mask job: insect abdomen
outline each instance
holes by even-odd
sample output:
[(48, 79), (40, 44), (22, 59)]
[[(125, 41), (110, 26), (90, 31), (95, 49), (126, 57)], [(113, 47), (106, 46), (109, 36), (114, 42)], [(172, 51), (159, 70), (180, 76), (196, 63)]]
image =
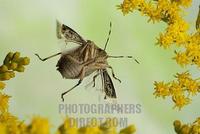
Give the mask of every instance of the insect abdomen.
[(58, 62), (56, 66), (57, 67), (58, 67), (57, 69), (61, 74), (63, 77), (63, 78), (70, 79), (74, 79), (78, 78), (81, 71), (81, 69), (80, 65), (77, 64), (72, 61), (66, 56), (61, 56), (61, 57)]

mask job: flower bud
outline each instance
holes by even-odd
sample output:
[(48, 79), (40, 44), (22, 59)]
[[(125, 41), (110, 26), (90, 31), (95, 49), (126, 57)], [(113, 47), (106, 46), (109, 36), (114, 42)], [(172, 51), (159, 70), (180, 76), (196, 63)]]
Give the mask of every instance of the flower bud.
[(13, 61), (17, 61), (20, 57), (20, 52), (15, 52), (13, 56), (12, 62)]
[(0, 72), (2, 73), (8, 71), (8, 67), (6, 65), (2, 65), (1, 67), (0, 65)]
[(0, 81), (0, 90), (4, 89), (5, 87), (5, 83), (4, 83)]
[(18, 64), (16, 62), (12, 62), (9, 67), (11, 70), (15, 70), (17, 68)]
[(179, 120), (175, 120), (173, 124), (174, 126), (175, 131), (178, 133), (180, 131), (181, 127), (181, 122)]
[(22, 65), (28, 65), (30, 63), (30, 59), (28, 57), (24, 57), (23, 59), (22, 57), (19, 63)]
[(183, 125), (181, 128), (180, 133), (183, 134), (189, 134), (190, 130), (190, 127), (187, 125)]
[(136, 130), (136, 129), (134, 125), (131, 125), (125, 128), (120, 131), (120, 134), (131, 134), (137, 131)]
[(25, 69), (23, 65), (18, 66), (15, 70), (16, 71), (20, 72), (24, 72)]
[(15, 53), (9, 52), (5, 58), (4, 61), (4, 65), (8, 65), (10, 62), (10, 61), (12, 58), (14, 54)]
[(1, 73), (0, 76), (0, 80), (2, 81), (9, 80), (11, 77), (9, 72), (4, 72), (6, 73)]

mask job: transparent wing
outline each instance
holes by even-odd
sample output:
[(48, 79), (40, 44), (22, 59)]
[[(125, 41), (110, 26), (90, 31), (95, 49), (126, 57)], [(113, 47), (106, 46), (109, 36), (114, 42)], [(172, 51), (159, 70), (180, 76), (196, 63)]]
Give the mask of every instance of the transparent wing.
[(117, 98), (114, 86), (112, 80), (109, 75), (106, 69), (103, 69), (101, 72), (102, 77), (103, 81), (102, 79), (103, 87), (104, 91), (106, 96), (105, 97), (106, 100), (107, 98), (106, 97), (113, 98)]
[(57, 38), (60, 39), (64, 39), (65, 43), (72, 42), (76, 43), (80, 45), (84, 45), (86, 42), (79, 34), (69, 27), (63, 24), (61, 24), (57, 19), (57, 29), (56, 27), (57, 34)]

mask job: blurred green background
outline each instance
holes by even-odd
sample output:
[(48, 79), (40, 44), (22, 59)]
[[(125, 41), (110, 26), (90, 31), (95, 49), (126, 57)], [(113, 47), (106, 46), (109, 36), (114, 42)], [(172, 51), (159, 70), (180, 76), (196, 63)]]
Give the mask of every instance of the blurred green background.
[[(94, 41), (98, 46), (103, 48), (106, 40), (109, 28), (109, 23), (111, 20), (113, 25), (111, 38), (107, 50), (108, 53), (114, 55), (132, 55), (140, 61), (140, 65), (129, 59), (109, 59), (109, 63), (114, 69), (116, 75), (123, 81), (120, 85), (117, 80), (113, 80), (118, 97), (117, 103), (131, 103), (136, 104), (138, 103), (142, 105), (142, 113), (130, 115), (116, 115), (129, 118), (129, 123), (133, 123), (136, 125), (138, 134), (144, 134), (148, 133), (159, 134), (169, 134), (174, 133), (172, 122), (176, 119), (180, 119), (185, 122), (191, 122), (199, 116), (200, 111), (199, 107), (200, 103), (199, 95), (194, 97), (191, 105), (187, 106), (181, 111), (171, 109), (174, 105), (170, 99), (156, 99), (153, 95), (153, 85), (154, 81), (169, 81), (174, 79), (173, 75), (178, 72), (181, 72), (189, 68), (180, 68), (171, 58), (174, 56), (173, 49), (165, 50), (155, 45), (157, 35), (165, 29), (166, 25), (162, 23), (155, 24), (147, 23), (148, 18), (141, 16), (139, 12), (135, 12), (125, 16), (120, 11), (116, 9), (116, 5), (120, 4), (122, 0), (36, 0), (0, 0), (0, 61), (3, 61), (6, 54), (10, 51), (20, 51), (23, 56), (27, 56), (31, 58), (31, 63), (26, 69), (25, 73), (21, 74), (18, 73), (15, 78), (7, 82), (6, 92), (12, 96), (10, 107), (11, 111), (22, 120), (26, 120), (35, 115), (40, 115), (48, 118), (52, 123), (53, 129), (62, 122), (64, 115), (58, 114), (58, 105), (61, 103), (60, 94), (77, 83), (77, 80), (67, 80), (63, 79), (55, 67), (59, 58), (59, 56), (43, 63), (33, 53), (39, 53), (43, 58), (62, 50), (56, 37), (55, 31), (57, 19), (74, 29), (83, 37)], [(81, 86), (77, 88), (65, 97), (65, 102), (78, 104), (83, 103), (105, 103), (103, 99), (101, 100), (98, 99), (101, 93), (95, 90), (92, 86), (85, 88), (86, 85), (92, 80), (92, 76), (85, 79)], [(192, 6), (188, 9), (186, 18), (191, 25), (195, 25), (195, 20), (198, 12), (199, 0), (194, 0)], [(193, 67), (189, 67), (193, 75), (199, 77), (199, 71)], [(77, 117), (84, 115), (72, 115)], [(98, 83), (101, 83), (99, 78)]]

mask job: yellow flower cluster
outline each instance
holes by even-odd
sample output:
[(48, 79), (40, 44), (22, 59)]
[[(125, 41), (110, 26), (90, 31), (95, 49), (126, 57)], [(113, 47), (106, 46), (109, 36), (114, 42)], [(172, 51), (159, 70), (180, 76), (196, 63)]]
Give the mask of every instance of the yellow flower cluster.
[(200, 117), (199, 117), (195, 120), (197, 121), (195, 121), (191, 124), (182, 124), (181, 121), (178, 120), (174, 121), (174, 122), (173, 126), (174, 124), (174, 129), (177, 134), (199, 134), (200, 132)]
[(193, 80), (190, 75), (189, 72), (185, 72), (183, 73), (177, 73), (177, 75), (175, 76), (177, 79), (178, 80), (167, 83), (161, 82), (156, 82), (154, 83), (155, 87), (154, 89), (155, 89), (154, 95), (157, 97), (161, 97), (165, 98), (167, 96), (171, 96), (174, 103), (175, 103), (175, 107), (178, 107), (179, 109), (179, 110), (184, 106), (190, 103), (191, 101), (190, 95), (191, 96), (195, 95), (200, 92), (200, 83), (197, 78), (197, 80)]
[(28, 57), (20, 57), (20, 53), (18, 52), (14, 52), (16, 53), (9, 52), (11, 53), (8, 53), (4, 60), (3, 65), (0, 66), (0, 89), (4, 89), (5, 87), (5, 83), (1, 82), (7, 80), (8, 80), (14, 77), (15, 77), (15, 73), (14, 71), (20, 72), (24, 72), (25, 69), (24, 66), (29, 64), (30, 60)]
[(0, 134), (49, 134), (50, 132), (50, 126), (48, 120), (44, 118), (42, 118), (38, 116), (34, 117), (29, 125), (27, 125), (22, 121), (21, 121), (16, 117), (12, 115), (9, 113), (2, 113), (4, 114), (0, 115)]
[[(17, 117), (12, 115), (9, 111), (9, 106), (8, 104), (10, 96), (7, 95), (2, 92), (4, 91), (0, 91), (0, 134), (50, 134), (50, 124), (48, 120), (48, 119), (40, 117), (41, 116), (34, 116), (32, 120), (29, 124), (25, 124), (25, 122), (24, 121), (20, 121)], [(84, 127), (78, 128), (75, 126), (70, 126), (70, 121), (67, 117), (63, 124), (59, 127), (56, 133), (56, 134), (131, 134), (135, 133), (136, 130), (134, 125), (131, 125), (126, 128), (123, 129), (118, 133), (115, 127), (111, 126), (111, 122), (106, 122), (103, 124), (96, 124), (96, 126), (89, 126), (89, 125)], [(20, 53), (18, 52), (14, 53), (10, 52), (11, 53), (8, 53), (4, 61), (2, 66), (0, 66), (0, 89), (5, 89), (5, 84), (1, 81), (9, 80), (9, 79), (14, 77), (15, 76), (15, 72), (13, 71), (23, 72), (25, 68), (24, 67), (24, 66), (29, 64), (30, 61), (28, 57), (20, 57)]]
[[(187, 33), (189, 29), (189, 25), (182, 17), (183, 12), (182, 7), (187, 7), (191, 4), (192, 0), (156, 0), (153, 2), (148, 2), (144, 0), (124, 0), (122, 4), (117, 6), (120, 10), (121, 9), (124, 15), (135, 10), (139, 10), (142, 14), (150, 17), (149, 21), (152, 20), (153, 22), (158, 21), (158, 22), (163, 21), (168, 24), (167, 25), (166, 32), (164, 33), (160, 33), (157, 44), (159, 44), (161, 47), (168, 48), (173, 44), (175, 43), (176, 45), (181, 46), (185, 48), (194, 44), (196, 45), (200, 42), (200, 38), (198, 30), (196, 34), (190, 35)], [(183, 59), (184, 63), (189, 63)], [(198, 48), (194, 50), (196, 51), (200, 50)], [(181, 59), (182, 55), (178, 57)], [(195, 57), (200, 55), (192, 55), (195, 56)], [(185, 58), (184, 56), (183, 54), (183, 58)]]
[[(29, 125), (26, 125), (24, 122), (20, 121), (15, 117), (11, 115), (6, 115), (2, 118), (4, 119), (0, 119), (0, 134), (50, 134), (50, 124), (48, 120), (48, 119), (37, 116), (33, 117), (33, 118)], [(96, 126), (92, 125), (92, 126), (89, 125), (82, 127), (79, 128), (75, 126), (72, 126), (70, 120), (73, 119), (66, 118), (63, 124), (60, 126), (55, 134), (134, 134), (136, 130), (134, 125), (131, 125), (125, 128), (120, 130), (120, 132), (117, 132), (116, 128), (112, 126), (112, 123), (110, 122), (106, 122), (102, 124), (98, 124), (97, 122)]]
[[(200, 6), (199, 9), (199, 13), (196, 22), (196, 32), (189, 34), (189, 25), (183, 18), (184, 12), (182, 7), (188, 7), (192, 4), (192, 0), (156, 0), (152, 1), (144, 0), (124, 0), (122, 4), (118, 5), (118, 9), (120, 9), (123, 13), (125, 15), (136, 10), (140, 11), (144, 15), (150, 17), (149, 21), (158, 22), (162, 21), (166, 23), (167, 27), (164, 33), (160, 33), (160, 35), (157, 40), (158, 40), (157, 44), (162, 47), (166, 49), (174, 44), (178, 47), (182, 47), (180, 52), (175, 51), (176, 56), (172, 58), (182, 67), (189, 65), (195, 65), (200, 68), (200, 27), (199, 29), (200, 21)], [(172, 95), (172, 99), (176, 104), (176, 106), (180, 109), (191, 101), (191, 99), (183, 93), (183, 91), (188, 92), (195, 96), (199, 89), (199, 83), (197, 80), (193, 80), (187, 71), (188, 76), (186, 80), (187, 83), (185, 85), (179, 81), (177, 82), (173, 81), (168, 83), (160, 82), (155, 82), (155, 91), (154, 95), (163, 97)]]
[(135, 133), (136, 129), (134, 125), (131, 125), (119, 131), (118, 133), (115, 126), (113, 126), (113, 122), (112, 121), (114, 120), (108, 120), (103, 123), (104, 124), (99, 124), (97, 121), (89, 123), (88, 125), (83, 127), (77, 128), (77, 125), (71, 126), (72, 123), (70, 122), (73, 121), (68, 118), (67, 117), (63, 124), (59, 127), (56, 133), (57, 134), (131, 134)]
[(117, 6), (123, 13), (125, 15), (136, 10), (140, 11), (142, 14), (143, 15), (149, 16), (151, 20), (160, 21), (162, 20), (171, 22), (171, 20), (176, 18), (180, 17), (179, 12), (182, 9), (179, 7), (187, 7), (191, 5), (192, 0), (156, 0), (152, 1), (142, 0), (124, 0), (123, 3)]
[(175, 51), (176, 55), (173, 59), (175, 59), (178, 64), (182, 66), (189, 65), (187, 64), (192, 64), (197, 65), (200, 69), (200, 44), (199, 46), (200, 42), (200, 28), (199, 31), (198, 31), (194, 34), (190, 36), (190, 38), (186, 41), (188, 42), (184, 44), (184, 51), (180, 52), (176, 52)]
[[(20, 53), (18, 52), (14, 52), (16, 53), (9, 52), (11, 53), (8, 53), (4, 60), (3, 65), (0, 66), (0, 88), (1, 90), (5, 88), (5, 83), (3, 82), (12, 78), (15, 77), (15, 71), (19, 72), (23, 72), (24, 70), (24, 66), (29, 64), (30, 61), (28, 57), (20, 57)], [(7, 95), (1, 91), (0, 92), (0, 134), (21, 134), (21, 130), (20, 128), (23, 124), (23, 122), (18, 121), (17, 117), (13, 116), (10, 112), (9, 114), (8, 105), (10, 96)]]

